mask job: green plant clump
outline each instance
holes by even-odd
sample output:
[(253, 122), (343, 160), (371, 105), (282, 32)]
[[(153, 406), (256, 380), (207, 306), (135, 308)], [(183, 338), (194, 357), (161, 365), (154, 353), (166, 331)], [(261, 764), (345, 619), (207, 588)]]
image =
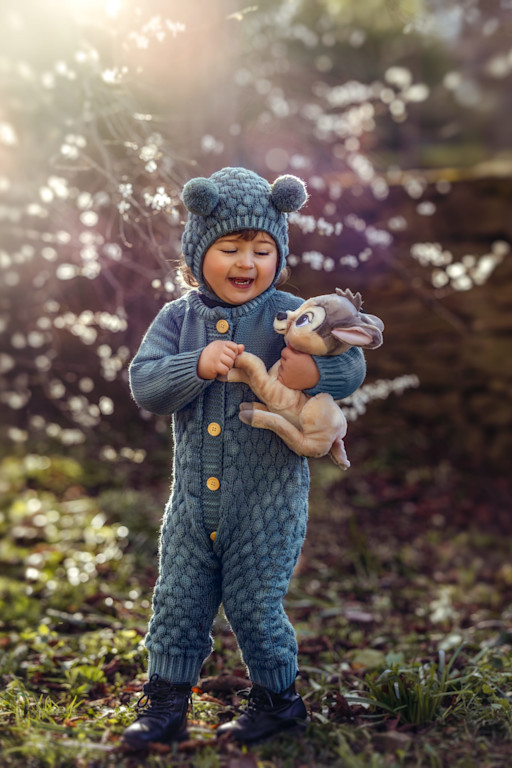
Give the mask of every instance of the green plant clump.
[[(510, 582), (503, 537), (452, 534), (446, 558), (437, 557), (435, 579), (429, 565), (441, 539), (435, 525), (402, 543), (385, 520), (379, 528), (369, 488), (363, 513), (360, 508), (356, 524), (352, 512), (336, 501), (338, 487), (331, 476), (330, 496), (336, 506), (315, 503), (320, 488), (316, 478), (306, 547), (285, 604), (298, 633), (301, 669), (297, 684), (311, 717), (305, 735), (292, 734), (249, 749), (215, 740), (217, 724), (236, 715), (241, 703), (236, 687), (225, 689), (225, 672), (237, 679), (246, 675), (229, 626), (220, 614), (216, 622), (214, 648), (193, 695), (188, 740), (181, 744), (155, 746), (142, 756), (125, 753), (120, 742), (123, 729), (132, 721), (146, 675), (145, 636), (156, 569), (157, 527), (165, 488), (155, 490), (128, 483), (127, 490), (112, 485), (90, 466), (84, 475), (77, 460), (32, 456), (9, 459), (3, 466), (0, 523), (2, 564), (0, 568), (0, 768), (132, 768), (141, 765), (176, 768), (289, 768), (341, 766), (349, 768), (500, 768), (512, 760), (512, 637), (507, 628)], [(454, 584), (453, 562), (472, 568), (472, 578)], [(494, 559), (497, 567), (484, 569)]]

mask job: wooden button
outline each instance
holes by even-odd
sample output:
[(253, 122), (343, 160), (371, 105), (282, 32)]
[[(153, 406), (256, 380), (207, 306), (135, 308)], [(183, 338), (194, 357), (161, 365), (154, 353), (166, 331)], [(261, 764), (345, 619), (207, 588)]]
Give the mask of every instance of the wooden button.
[(218, 423), (214, 422), (213, 422), (209, 424), (207, 429), (208, 433), (212, 436), (218, 436), (221, 432), (221, 427)]
[(216, 324), (216, 330), (220, 333), (224, 334), (225, 333), (229, 330), (229, 325), (228, 321), (224, 319), (220, 319)]
[(215, 532), (217, 531), (213, 531), (210, 535), (210, 539), (213, 541), (215, 541), (217, 533)]
[(206, 482), (206, 484), (209, 490), (214, 491), (218, 490), (220, 486), (220, 481), (215, 477), (210, 477)]

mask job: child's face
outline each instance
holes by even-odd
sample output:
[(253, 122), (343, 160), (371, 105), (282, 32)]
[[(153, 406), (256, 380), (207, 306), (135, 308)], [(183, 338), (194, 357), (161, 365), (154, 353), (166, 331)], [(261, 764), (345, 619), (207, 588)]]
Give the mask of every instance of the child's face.
[(220, 300), (231, 304), (239, 305), (254, 299), (272, 285), (275, 278), (278, 260), (277, 246), (271, 236), (259, 231), (253, 240), (245, 240), (235, 233), (224, 236), (215, 241), (206, 252), (202, 269), (204, 281)]

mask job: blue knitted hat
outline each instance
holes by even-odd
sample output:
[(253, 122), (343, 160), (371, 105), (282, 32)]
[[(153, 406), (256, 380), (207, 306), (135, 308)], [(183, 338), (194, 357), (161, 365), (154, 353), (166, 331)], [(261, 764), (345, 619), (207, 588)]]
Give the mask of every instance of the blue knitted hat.
[(281, 176), (271, 185), (264, 179), (250, 170), (229, 167), (216, 172), (209, 178), (200, 177), (192, 179), (184, 185), (182, 197), (183, 202), (189, 213), (182, 239), (182, 248), (186, 263), (199, 283), (203, 285), (202, 266), (205, 253), (215, 240), (229, 233), (247, 229), (263, 231), (272, 236), (278, 248), (278, 264), (276, 279), (285, 265), (288, 248), (287, 212), (296, 211), (307, 201), (305, 182), (292, 175)]

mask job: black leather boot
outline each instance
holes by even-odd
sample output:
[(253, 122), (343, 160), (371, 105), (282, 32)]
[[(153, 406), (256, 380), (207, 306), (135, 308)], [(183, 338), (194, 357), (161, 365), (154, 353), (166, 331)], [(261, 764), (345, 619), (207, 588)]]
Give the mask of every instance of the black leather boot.
[(241, 742), (248, 743), (264, 740), (281, 732), (294, 728), (304, 730), (308, 718), (304, 703), (295, 689), (295, 683), (281, 693), (275, 693), (260, 685), (253, 684), (245, 712), (237, 719), (222, 725), (217, 729), (217, 736), (229, 735), (234, 739)]
[(174, 684), (160, 678), (157, 674), (153, 674), (148, 682), (143, 687), (144, 694), (137, 703), (138, 714), (136, 721), (127, 728), (123, 735), (123, 742), (129, 746), (138, 748), (147, 746), (151, 742), (160, 742), (167, 743), (183, 738), (185, 732), (187, 711), (191, 694), (191, 688), (189, 684)]

